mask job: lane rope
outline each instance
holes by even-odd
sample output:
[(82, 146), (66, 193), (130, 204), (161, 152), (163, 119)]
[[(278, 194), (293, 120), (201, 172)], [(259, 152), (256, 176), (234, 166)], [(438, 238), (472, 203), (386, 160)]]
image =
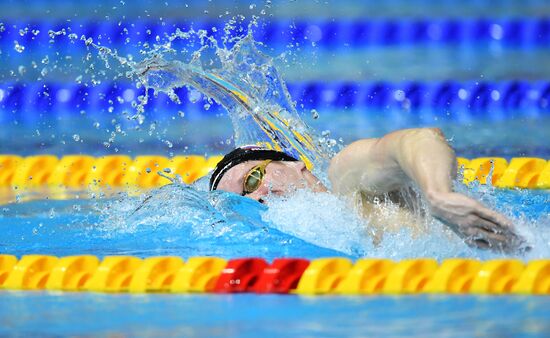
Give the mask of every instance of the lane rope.
[[(514, 80), (512, 81), (439, 81), (428, 82), (420, 81), (396, 82), (379, 81), (303, 82), (288, 82), (287, 86), (291, 96), (306, 109), (321, 108), (343, 109), (360, 108), (394, 109), (415, 112), (420, 116), (426, 109), (430, 110), (430, 117), (437, 116), (442, 118), (463, 120), (467, 118), (475, 119), (484, 116), (500, 120), (504, 118), (513, 116), (536, 117), (550, 113), (550, 81), (526, 81)], [(132, 109), (132, 103), (136, 97), (144, 94), (144, 88), (136, 88), (134, 84), (129, 82), (119, 82), (105, 83), (95, 87), (84, 85), (73, 85), (59, 82), (35, 83), (14, 82), (0, 84), (0, 108), (5, 114), (0, 115), (0, 123), (15, 120), (21, 123), (36, 121), (40, 114), (46, 112), (52, 116), (79, 115), (82, 110), (89, 110), (98, 116), (106, 116), (107, 112), (113, 109)], [(149, 111), (156, 116), (174, 116), (175, 112), (184, 109), (200, 115), (212, 116), (220, 113), (224, 109), (214, 102), (207, 110), (201, 105), (193, 105), (188, 101), (189, 91), (185, 87), (175, 89), (175, 93), (180, 99), (181, 103), (176, 104), (162, 92), (158, 97), (152, 96), (147, 105)]]
[[(39, 155), (23, 157), (16, 155), (0, 155), (0, 188), (20, 193), (34, 189), (52, 189), (95, 190), (105, 188), (116, 188), (124, 190), (144, 190), (159, 187), (170, 183), (170, 180), (158, 174), (160, 172), (169, 177), (179, 175), (184, 182), (189, 184), (209, 173), (221, 159), (222, 156), (181, 155), (170, 158), (162, 156), (150, 155), (132, 157), (124, 155), (110, 155), (99, 157), (84, 155), (67, 155), (60, 158), (53, 155)], [(540, 158), (518, 157), (508, 160), (501, 157), (483, 157), (471, 159), (457, 158), (457, 168), (465, 184), (470, 184), (475, 181), (481, 184), (490, 184), (502, 188), (550, 189), (550, 161)]]
[(227, 260), (217, 257), (190, 257), (185, 261), (180, 257), (168, 256), (141, 258), (130, 256), (106, 256), (102, 260), (92, 255), (82, 255), (59, 257), (44, 255), (25, 255), (19, 259), (12, 255), (0, 255), (0, 290), (35, 290), (128, 293), (265, 293), (311, 295), (385, 295), (429, 294), (550, 295), (550, 259), (525, 262), (515, 259), (497, 259), (485, 261), (455, 258), (443, 260), (440, 265), (435, 259), (422, 258), (397, 261), (375, 258), (364, 258), (353, 262), (349, 259), (340, 257), (309, 260), (298, 258), (279, 258), (270, 263), (262, 258), (242, 258)]

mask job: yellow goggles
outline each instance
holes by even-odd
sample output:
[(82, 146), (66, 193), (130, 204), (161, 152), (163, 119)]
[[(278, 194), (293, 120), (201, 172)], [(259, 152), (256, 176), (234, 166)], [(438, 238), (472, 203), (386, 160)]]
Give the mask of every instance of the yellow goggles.
[(272, 162), (272, 160), (266, 160), (255, 166), (245, 175), (243, 182), (243, 191), (242, 195), (250, 194), (258, 189), (261, 185), (263, 181), (266, 172), (266, 168), (268, 164)]

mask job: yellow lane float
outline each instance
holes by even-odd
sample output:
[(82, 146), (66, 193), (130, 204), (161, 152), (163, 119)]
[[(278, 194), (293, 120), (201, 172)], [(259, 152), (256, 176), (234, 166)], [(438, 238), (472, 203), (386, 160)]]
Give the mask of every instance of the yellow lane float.
[[(208, 174), (222, 158), (222, 156), (205, 157), (198, 155), (180, 155), (171, 158), (151, 155), (132, 157), (121, 155), (110, 155), (97, 158), (85, 155), (68, 155), (58, 158), (52, 155), (42, 155), (23, 157), (15, 155), (0, 155), (0, 186), (18, 191), (47, 188), (51, 189), (94, 190), (109, 188), (127, 190), (131, 192), (137, 192), (158, 187), (170, 183), (170, 179), (178, 175), (187, 185)], [(467, 184), (476, 181), (482, 184), (492, 184), (499, 188), (550, 189), (550, 162), (540, 158), (513, 158), (509, 161), (499, 157), (484, 157), (471, 159), (457, 158), (458, 170), (463, 175), (463, 182)], [(64, 198), (63, 194), (53, 198)], [(491, 175), (491, 182), (486, 181)]]
[[(285, 281), (298, 282), (296, 288), (266, 290), (261, 284), (262, 276), (273, 276), (274, 265), (268, 265), (262, 258), (252, 258), (227, 260), (216, 257), (189, 257), (186, 262), (180, 257), (167, 256), (142, 258), (127, 256), (107, 256), (103, 260), (91, 255), (68, 256), (59, 258), (47, 255), (25, 255), (19, 261), (14, 255), (0, 255), (0, 289), (9, 290), (82, 291), (118, 293), (122, 292), (141, 293), (206, 293), (219, 294), (216, 289), (220, 276), (238, 261), (262, 261), (264, 266), (257, 271), (258, 279), (248, 281), (250, 287), (245, 290), (229, 288), (223, 292), (291, 293), (301, 295), (406, 295), (421, 294), (550, 295), (550, 260), (535, 260), (525, 263), (516, 259), (498, 259), (485, 261), (452, 258), (444, 260), (439, 265), (436, 260), (428, 258), (406, 259), (397, 262), (387, 259), (371, 258), (359, 259), (354, 263), (349, 259), (340, 257), (315, 259), (310, 262), (302, 259), (280, 259), (279, 261), (299, 261), (306, 264), (303, 269), (277, 274), (278, 284), (285, 285)], [(235, 282), (247, 277), (234, 275)]]

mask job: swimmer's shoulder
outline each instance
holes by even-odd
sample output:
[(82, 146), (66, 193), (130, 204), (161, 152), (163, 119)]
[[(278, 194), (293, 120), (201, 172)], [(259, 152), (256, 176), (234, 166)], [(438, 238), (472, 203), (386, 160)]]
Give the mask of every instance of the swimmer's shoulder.
[(331, 183), (333, 192), (337, 194), (346, 195), (354, 194), (360, 190), (361, 184), (365, 177), (371, 171), (370, 164), (372, 162), (373, 148), (379, 139), (375, 138), (369, 138), (356, 141), (348, 145), (335, 155), (331, 160), (328, 170), (328, 176)]

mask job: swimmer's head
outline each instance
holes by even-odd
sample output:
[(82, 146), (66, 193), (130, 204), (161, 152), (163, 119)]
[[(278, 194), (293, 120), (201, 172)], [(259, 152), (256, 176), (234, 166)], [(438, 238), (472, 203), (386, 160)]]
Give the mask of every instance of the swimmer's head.
[(255, 146), (248, 146), (235, 149), (229, 153), (218, 163), (210, 180), (210, 190), (222, 190), (235, 193), (263, 202), (265, 197), (269, 194), (282, 195), (307, 187), (314, 191), (327, 191), (322, 184), (306, 167), (304, 163), (284, 153)]

